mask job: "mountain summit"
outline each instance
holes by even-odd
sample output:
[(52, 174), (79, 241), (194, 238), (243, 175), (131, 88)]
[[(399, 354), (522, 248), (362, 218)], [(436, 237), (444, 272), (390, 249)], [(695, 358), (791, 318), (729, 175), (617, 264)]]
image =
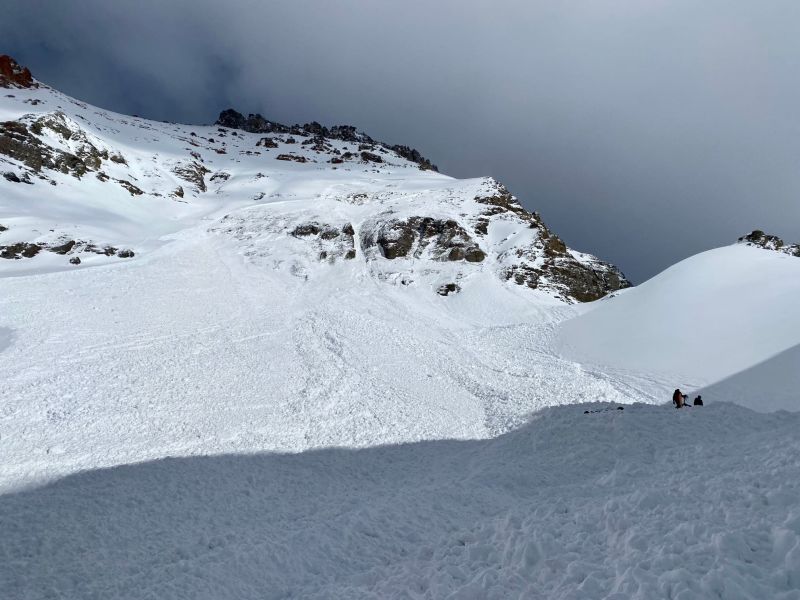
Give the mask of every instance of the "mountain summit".
[(13, 58), (7, 55), (0, 55), (0, 87), (9, 88), (27, 88), (36, 87), (37, 85), (33, 78), (29, 69), (25, 67), (21, 67)]
[(517, 286), (566, 303), (591, 301), (630, 284), (617, 268), (592, 256), (570, 249), (534, 213), (528, 212), (504, 186), (490, 178), (460, 180), (440, 175), (431, 161), (409, 146), (384, 144), (346, 124), (328, 128), (315, 122), (290, 127), (253, 114), (247, 117), (231, 109), (222, 112), (214, 127), (166, 124), (104, 111), (37, 84), (11, 57), (2, 57), (3, 81), (14, 89), (0, 100), (0, 181), (6, 204), (0, 231), (0, 271), (14, 273), (70, 268), (141, 256), (169, 242), (165, 234), (198, 229), (231, 239), (248, 260), (310, 282), (328, 270), (342, 280), (361, 272), (388, 285), (420, 287), (444, 297), (487, 285), (482, 276), (489, 275), (499, 284)]
[(251, 114), (246, 118), (240, 113), (232, 109), (228, 109), (221, 112), (215, 124), (230, 128), (239, 129), (253, 133), (278, 133), (305, 136), (312, 136), (303, 143), (321, 146), (324, 150), (325, 140), (338, 140), (357, 143), (365, 146), (361, 156), (366, 156), (366, 160), (377, 162), (380, 157), (365, 155), (366, 150), (371, 146), (378, 145), (384, 149), (393, 151), (402, 157), (419, 165), (420, 169), (438, 171), (438, 168), (425, 158), (415, 149), (402, 145), (393, 145), (377, 142), (363, 132), (359, 132), (355, 126), (349, 125), (340, 125), (329, 128), (323, 126), (316, 122), (290, 126), (267, 120), (259, 114)]

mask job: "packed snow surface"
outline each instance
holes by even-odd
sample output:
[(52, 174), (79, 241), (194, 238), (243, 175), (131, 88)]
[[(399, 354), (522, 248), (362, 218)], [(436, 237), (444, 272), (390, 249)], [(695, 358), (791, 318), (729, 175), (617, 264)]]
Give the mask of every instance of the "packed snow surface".
[(487, 441), (434, 441), (366, 449), (324, 449), (292, 455), (266, 454), (168, 459), (77, 474), (37, 489), (0, 496), (0, 585), (5, 597), (21, 600), (50, 598), (259, 599), (458, 598), (503, 599), (708, 599), (797, 600), (800, 588), (800, 413), (759, 414), (729, 403), (677, 411), (668, 406), (630, 405), (622, 412), (610, 405), (583, 405), (545, 409), (529, 425)]

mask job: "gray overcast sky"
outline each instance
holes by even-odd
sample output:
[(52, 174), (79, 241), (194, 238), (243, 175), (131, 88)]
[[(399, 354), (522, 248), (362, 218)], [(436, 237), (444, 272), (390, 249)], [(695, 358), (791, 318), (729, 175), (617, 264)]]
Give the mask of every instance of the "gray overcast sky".
[(0, 49), (30, 67), (36, 77), (73, 96), (116, 111), (172, 121), (210, 123), (227, 106), (286, 122), (352, 123), (380, 140), (414, 146), (447, 173), (458, 177), (493, 175), (506, 184), (529, 208), (539, 210), (547, 223), (570, 245), (616, 263), (637, 282), (693, 253), (730, 242), (756, 227), (800, 242), (800, 1), (682, 0), (425, 1), (212, 1), (5, 0), (0, 27)]

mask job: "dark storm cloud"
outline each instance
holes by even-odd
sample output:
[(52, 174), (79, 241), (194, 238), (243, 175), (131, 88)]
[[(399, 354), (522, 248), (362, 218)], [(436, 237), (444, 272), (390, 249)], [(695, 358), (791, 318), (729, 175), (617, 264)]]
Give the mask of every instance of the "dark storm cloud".
[(379, 139), (416, 146), (448, 173), (457, 176), (493, 175), (508, 185), (529, 208), (536, 208), (569, 244), (615, 262), (638, 281), (694, 252), (730, 242), (749, 229), (760, 227), (800, 241), (800, 44), (797, 33), (799, 2), (609, 0), (554, 2), (307, 2), (165, 2), (51, 1), (11, 0), (0, 22), (1, 48), (29, 66), (37, 77), (76, 97), (117, 111), (170, 120), (208, 123), (227, 105), (287, 122), (353, 123)]

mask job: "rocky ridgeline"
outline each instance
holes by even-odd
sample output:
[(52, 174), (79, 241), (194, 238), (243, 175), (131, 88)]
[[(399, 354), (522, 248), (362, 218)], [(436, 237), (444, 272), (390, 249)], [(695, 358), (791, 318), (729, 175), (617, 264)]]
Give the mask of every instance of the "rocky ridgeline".
[(553, 292), (566, 301), (589, 302), (600, 298), (613, 291), (632, 286), (618, 268), (593, 256), (576, 252), (569, 249), (564, 242), (545, 225), (538, 213), (525, 210), (516, 198), (501, 184), (494, 182), (492, 193), (476, 197), (474, 201), (486, 207), (473, 224), (477, 236), (486, 236), (492, 220), (515, 221), (538, 233), (528, 245), (515, 246), (500, 253), (497, 258), (502, 267), (501, 275), (506, 279), (533, 289), (545, 289)]
[[(349, 125), (339, 125), (328, 128), (316, 122), (289, 126), (268, 120), (259, 114), (250, 114), (246, 117), (233, 109), (228, 109), (221, 112), (214, 125), (260, 134), (277, 134), (307, 136), (311, 138), (303, 143), (315, 145), (312, 149), (329, 152), (330, 148), (326, 146), (326, 140), (339, 140), (358, 144), (364, 161), (382, 162), (379, 156), (368, 151), (377, 146), (394, 152), (403, 158), (419, 165), (420, 169), (438, 171), (437, 166), (421, 155), (417, 150), (404, 145), (391, 145), (376, 141), (365, 133), (358, 131), (356, 127)], [(268, 147), (274, 147), (268, 137), (260, 143)]]
[[(50, 170), (73, 176), (79, 179), (92, 171), (100, 181), (113, 180), (132, 195), (140, 195), (144, 192), (128, 180), (110, 178), (102, 169), (105, 161), (118, 164), (125, 164), (126, 160), (121, 154), (110, 152), (100, 144), (92, 141), (84, 130), (76, 123), (67, 118), (63, 112), (57, 111), (26, 122), (22, 120), (0, 122), (0, 154), (21, 163), (28, 169), (20, 174), (10, 170), (3, 173), (3, 177), (9, 182), (30, 184), (32, 175), (55, 185), (55, 181), (47, 177), (46, 171)], [(47, 132), (62, 143), (64, 147), (56, 147), (42, 140), (41, 136)]]
[[(356, 265), (361, 261), (368, 272), (380, 280), (405, 285), (427, 285), (443, 296), (459, 293), (473, 273), (488, 272), (513, 285), (544, 291), (567, 302), (589, 302), (630, 284), (617, 268), (590, 255), (575, 252), (546, 227), (537, 213), (528, 212), (506, 188), (492, 179), (446, 180), (431, 178), (431, 186), (423, 192), (413, 192), (394, 185), (377, 192), (372, 181), (343, 197), (334, 197), (330, 213), (305, 209), (284, 214), (274, 204), (227, 216), (212, 228), (239, 239), (246, 246), (245, 255), (276, 268), (285, 263), (294, 275), (309, 278), (315, 276), (315, 265)], [(417, 164), (421, 170), (436, 170), (436, 166), (409, 146), (382, 144), (349, 124), (327, 128), (316, 122), (289, 126), (254, 115), (246, 116), (231, 109), (221, 112), (214, 132), (207, 127), (199, 132), (172, 123), (165, 127), (142, 120), (87, 112), (86, 105), (61, 95), (53, 111), (21, 114), (16, 120), (0, 122), (0, 164), (9, 165), (0, 170), (1, 185), (64, 184), (64, 174), (81, 183), (88, 178), (120, 187), (132, 196), (161, 197), (184, 203), (205, 194), (224, 194), (231, 187), (252, 185), (237, 177), (237, 165), (245, 156), (280, 171), (291, 163), (317, 163), (317, 153), (333, 169), (346, 162), (369, 166), (376, 175), (397, 156)], [(23, 241), (25, 234), (0, 226), (5, 243), (0, 246), (0, 259), (30, 259), (45, 252), (65, 255), (74, 264), (80, 263), (79, 254), (88, 253), (124, 258), (133, 256), (133, 250), (79, 238), (77, 233), (63, 234), (55, 230)], [(154, 148), (144, 171), (137, 155), (123, 155), (114, 138), (100, 132), (113, 131), (118, 124), (137, 128), (148, 143), (162, 139), (177, 141), (181, 149), (167, 157)], [(30, 72), (8, 57), (0, 57), (0, 82), (7, 87), (38, 87)], [(43, 85), (41, 95), (26, 93), (21, 102), (37, 106), (51, 91)], [(266, 192), (255, 187), (252, 200), (263, 200)], [(103, 127), (92, 127), (94, 115), (107, 120)], [(63, 108), (65, 102), (79, 106), (78, 113)], [(256, 139), (238, 134), (237, 130), (258, 134)], [(316, 165), (308, 177), (321, 170)], [(270, 177), (259, 172), (256, 178)]]
[(767, 234), (760, 230), (754, 230), (748, 234), (739, 238), (738, 242), (748, 245), (787, 254), (796, 257), (800, 257), (800, 244), (787, 244), (780, 238), (774, 235)]

